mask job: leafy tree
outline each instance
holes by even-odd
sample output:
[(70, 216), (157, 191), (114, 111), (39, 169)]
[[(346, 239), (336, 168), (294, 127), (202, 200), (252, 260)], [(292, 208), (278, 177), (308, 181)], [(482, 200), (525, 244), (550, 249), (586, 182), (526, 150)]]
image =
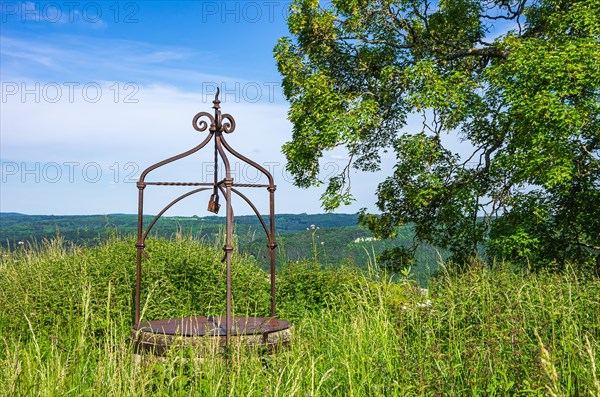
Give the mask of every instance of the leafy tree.
[[(286, 97), (291, 104), (289, 118), (293, 124), (293, 140), (283, 146), (290, 172), (300, 188), (328, 183), (321, 200), (326, 211), (351, 202), (350, 170), (374, 171), (380, 168), (382, 151), (394, 150), (396, 159), (394, 172), (381, 182), (376, 192), (379, 214), (361, 213), (360, 221), (379, 237), (393, 237), (399, 225), (414, 223), (417, 238), (451, 250), (454, 259), (463, 263), (474, 257), (485, 242), (488, 255), (538, 267), (551, 265), (562, 266), (567, 262), (590, 263), (600, 250), (600, 6), (599, 0), (333, 0), (323, 5), (317, 0), (293, 0), (287, 24), (293, 37), (281, 37), (274, 50)], [(327, 181), (319, 180), (319, 161), (325, 152), (343, 146), (351, 159), (343, 172)], [(422, 128), (409, 131), (406, 117), (416, 114), (422, 115)], [(452, 152), (447, 143), (461, 140), (470, 154)]]

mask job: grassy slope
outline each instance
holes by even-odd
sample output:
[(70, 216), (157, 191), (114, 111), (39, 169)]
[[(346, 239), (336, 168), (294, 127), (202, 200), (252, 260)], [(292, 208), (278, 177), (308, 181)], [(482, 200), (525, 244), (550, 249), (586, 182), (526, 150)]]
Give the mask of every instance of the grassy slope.
[[(474, 269), (464, 275), (446, 275), (434, 281), (426, 298), (410, 283), (390, 283), (373, 271), (367, 274), (349, 265), (333, 269), (309, 262), (288, 263), (278, 274), (279, 316), (295, 323), (293, 342), (289, 350), (266, 357), (252, 351), (235, 351), (228, 370), (224, 359), (183, 360), (194, 352), (176, 350), (163, 362), (147, 359), (140, 365), (132, 365), (129, 336), (134, 265), (133, 241), (115, 239), (92, 248), (70, 247), (55, 241), (22, 252), (2, 253), (0, 276), (0, 395), (13, 396), (120, 395), (151, 396), (161, 395), (302, 396), (503, 395), (600, 395), (600, 283), (570, 274), (516, 274), (502, 267), (494, 270)], [(223, 272), (219, 243), (212, 247), (182, 238), (172, 241), (153, 241), (147, 247), (152, 259), (145, 263), (145, 318), (154, 318), (223, 312)], [(237, 255), (234, 264), (234, 293), (236, 313), (265, 314), (268, 307), (267, 279), (257, 263), (248, 257)]]

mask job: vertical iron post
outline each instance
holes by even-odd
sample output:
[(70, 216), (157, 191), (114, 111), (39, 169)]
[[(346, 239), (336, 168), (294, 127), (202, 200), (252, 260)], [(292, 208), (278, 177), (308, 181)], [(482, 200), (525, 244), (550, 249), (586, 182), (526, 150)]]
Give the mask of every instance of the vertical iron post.
[(141, 286), (142, 258), (145, 246), (143, 235), (143, 194), (145, 186), (144, 182), (140, 181), (137, 183), (138, 191), (138, 213), (137, 236), (136, 249), (137, 247), (136, 266), (136, 276), (135, 299), (135, 307), (134, 322), (137, 327), (140, 321), (140, 310)]
[(275, 249), (277, 245), (275, 241), (275, 230), (274, 197), (274, 193), (276, 188), (271, 182), (268, 188), (269, 194), (269, 231), (269, 239), (268, 243), (270, 263), (270, 281), (271, 285), (270, 288), (271, 300), (270, 317), (276, 317), (276, 280), (275, 269), (276, 265), (275, 260)]
[(229, 170), (227, 167), (227, 172), (228, 176), (225, 180), (226, 202), (226, 240), (224, 249), (226, 257), (226, 322), (226, 346), (228, 346), (231, 333), (232, 319), (232, 298), (231, 267), (231, 256), (233, 248), (232, 246), (233, 232), (233, 213), (231, 203), (231, 186), (233, 182), (232, 178), (229, 177)]

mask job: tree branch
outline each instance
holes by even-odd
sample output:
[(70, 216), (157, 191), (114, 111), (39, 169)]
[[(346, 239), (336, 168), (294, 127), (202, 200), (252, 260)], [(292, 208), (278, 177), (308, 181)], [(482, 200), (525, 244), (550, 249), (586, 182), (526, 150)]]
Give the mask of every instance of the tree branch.
[(447, 60), (454, 60), (460, 58), (471, 56), (480, 57), (484, 57), (486, 56), (496, 58), (507, 59), (509, 55), (509, 51), (497, 49), (487, 47), (489, 48), (474, 48), (467, 50), (463, 50), (452, 53), (447, 55)]
[(374, 40), (365, 38), (349, 37), (341, 37), (338, 39), (343, 40), (355, 40), (369, 44), (381, 44), (389, 46), (398, 49), (410, 49), (414, 47), (414, 45), (410, 44), (400, 44), (388, 41), (389, 40)]

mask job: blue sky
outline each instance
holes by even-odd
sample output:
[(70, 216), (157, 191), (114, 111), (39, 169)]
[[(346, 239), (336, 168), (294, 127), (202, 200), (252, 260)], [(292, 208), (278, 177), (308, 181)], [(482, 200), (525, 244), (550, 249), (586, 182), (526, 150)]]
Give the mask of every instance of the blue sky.
[[(280, 88), (281, 79), (271, 52), (278, 39), (288, 34), (286, 22), (289, 1), (266, 0), (142, 1), (113, 1), (0, 1), (0, 107), (0, 211), (33, 214), (90, 214), (133, 213), (137, 211), (136, 177), (148, 166), (197, 145), (203, 136), (191, 128), (191, 119), (198, 111), (209, 111), (217, 86), (221, 89), (222, 110), (235, 116), (238, 129), (227, 139), (234, 148), (271, 170), (277, 183), (276, 210), (280, 213), (322, 213), (319, 198), (324, 188), (298, 189), (286, 171), (281, 146), (292, 138), (292, 128), (287, 118), (288, 107)], [(382, 172), (352, 175), (352, 187), (356, 200), (352, 205), (340, 208), (338, 212), (355, 212), (364, 207), (374, 211), (376, 185), (392, 172), (394, 154), (388, 153), (382, 156)], [(206, 152), (161, 171), (155, 178), (181, 181), (212, 180), (210, 152)], [(170, 210), (167, 215), (205, 215), (207, 197), (196, 195)], [(182, 193), (162, 188), (148, 189), (146, 211), (155, 214), (172, 198)], [(340, 171), (348, 160), (345, 152), (338, 150), (325, 154), (320, 165), (323, 179)], [(233, 162), (234, 179), (258, 183), (254, 170)], [(248, 193), (266, 212), (266, 193), (261, 190)], [(416, 131), (422, 129), (420, 117), (410, 117), (405, 130)], [(449, 134), (449, 148), (458, 152), (464, 151), (464, 143)], [(237, 215), (250, 213), (248, 207), (236, 208)], [(504, 33), (508, 27), (500, 26), (500, 32), (490, 32), (490, 37)]]
[[(216, 87), (222, 89), (222, 109), (235, 117), (238, 127), (228, 140), (237, 150), (271, 169), (278, 185), (276, 208), (279, 213), (321, 212), (319, 198), (322, 188), (304, 190), (294, 187), (285, 171), (285, 159), (280, 146), (291, 138), (291, 125), (287, 120), (288, 105), (283, 96), (272, 50), (278, 38), (287, 34), (286, 20), (288, 1), (249, 1), (107, 1), (1, 2), (0, 62), (2, 87), (0, 133), (0, 158), (2, 165), (0, 211), (34, 214), (88, 214), (135, 213), (137, 206), (136, 180), (142, 170), (151, 164), (195, 146), (203, 136), (191, 128), (192, 117), (199, 111), (209, 111)], [(208, 151), (155, 175), (168, 180), (211, 180), (210, 155)], [(373, 201), (378, 178), (357, 174), (353, 184), (358, 201), (354, 205), (342, 208), (339, 212), (353, 212)], [(161, 188), (147, 188), (147, 213), (156, 213), (180, 191)], [(196, 197), (184, 201), (167, 213), (173, 215), (205, 215), (207, 197)], [(344, 165), (344, 153), (329, 153), (322, 161), (323, 176), (330, 175)], [(234, 163), (234, 176), (239, 180), (256, 180), (256, 173), (240, 164)], [(250, 192), (262, 211), (266, 209), (266, 191)], [(243, 205), (236, 214), (250, 213)]]

